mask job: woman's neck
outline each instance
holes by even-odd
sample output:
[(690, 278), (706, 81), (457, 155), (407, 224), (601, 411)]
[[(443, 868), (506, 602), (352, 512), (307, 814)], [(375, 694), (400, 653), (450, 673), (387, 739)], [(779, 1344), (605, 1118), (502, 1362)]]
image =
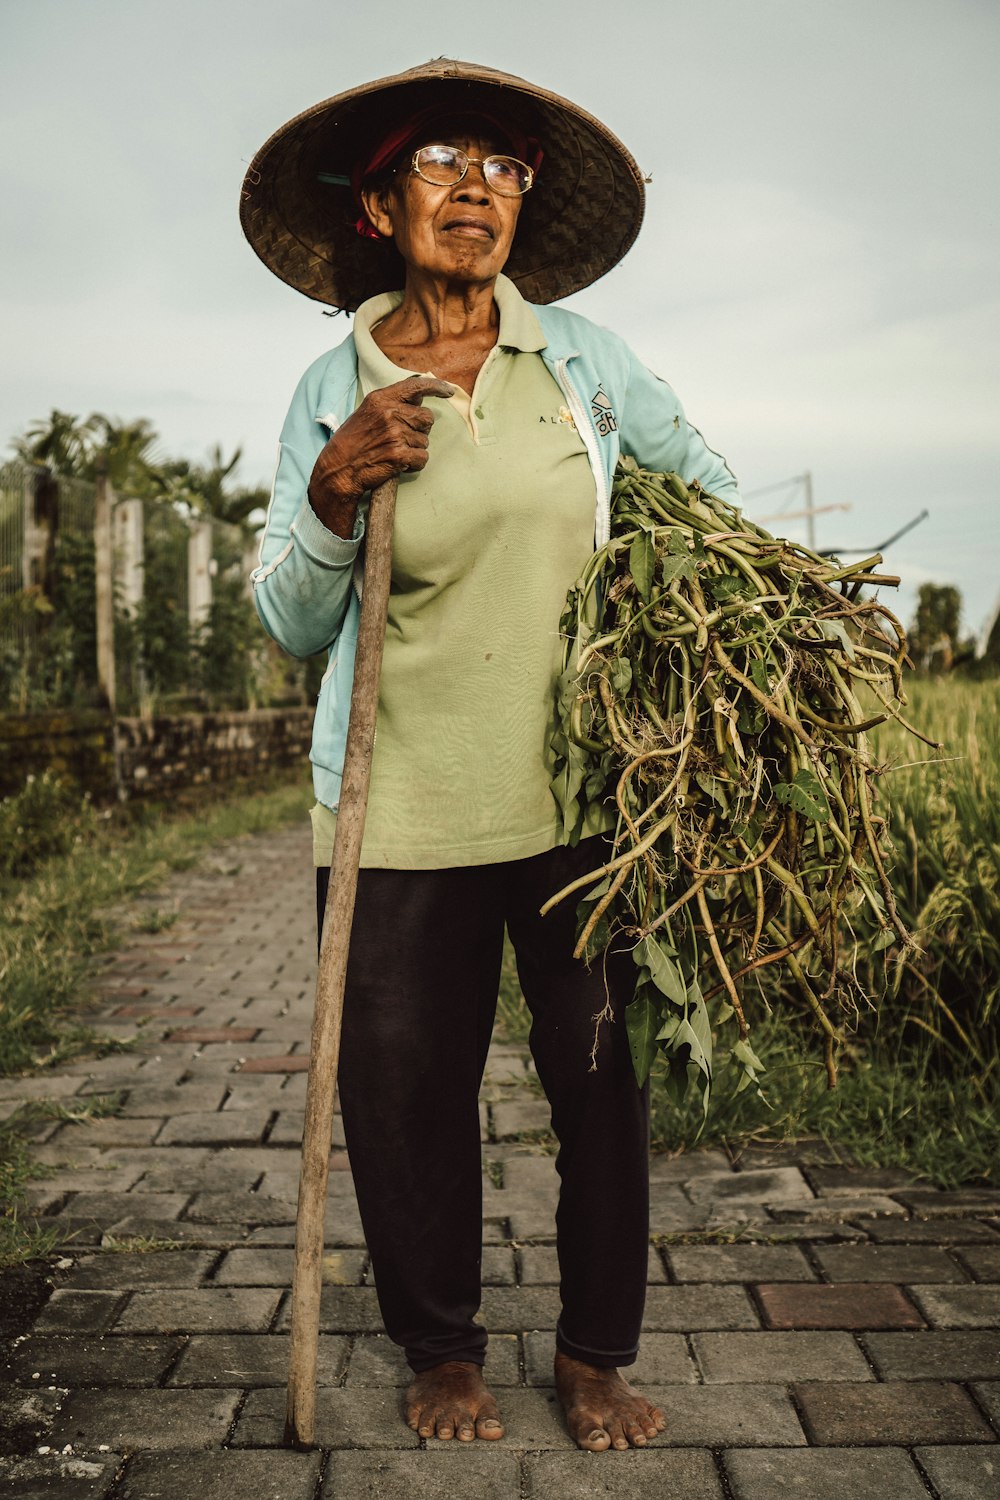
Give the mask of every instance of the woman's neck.
[(445, 379), (458, 384), (471, 393), (477, 375), (491, 348), (496, 344), (499, 331), (499, 310), (494, 299), (495, 280), (477, 284), (451, 282), (410, 271), (401, 304), (372, 330), (372, 336), (383, 353), (401, 368), (411, 370), (431, 370)]

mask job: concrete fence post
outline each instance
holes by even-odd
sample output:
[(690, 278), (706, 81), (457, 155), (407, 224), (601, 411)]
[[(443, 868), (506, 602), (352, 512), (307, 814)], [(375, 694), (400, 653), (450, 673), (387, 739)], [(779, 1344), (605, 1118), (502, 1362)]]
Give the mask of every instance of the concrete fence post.
[(144, 522), (143, 501), (136, 499), (121, 499), (115, 504), (113, 512), (113, 539), (117, 566), (116, 570), (120, 604), (126, 615), (134, 616), (142, 602), (144, 595)]
[(98, 685), (101, 696), (113, 715), (116, 707), (116, 688), (114, 638), (114, 555), (112, 522), (113, 492), (106, 468), (102, 463), (96, 477), (94, 524), (96, 595), (96, 620)]
[(188, 619), (193, 631), (207, 622), (211, 608), (213, 593), (212, 525), (210, 521), (202, 521), (195, 524), (191, 531), (188, 542)]

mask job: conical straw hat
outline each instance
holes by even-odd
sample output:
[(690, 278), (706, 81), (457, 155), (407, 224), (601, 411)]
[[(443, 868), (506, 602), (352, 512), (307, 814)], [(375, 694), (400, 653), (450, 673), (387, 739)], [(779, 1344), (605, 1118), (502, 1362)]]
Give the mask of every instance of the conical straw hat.
[(529, 301), (548, 304), (596, 281), (625, 255), (639, 231), (644, 211), (644, 179), (630, 153), (605, 125), (570, 101), (515, 76), (470, 63), (440, 58), (408, 71), (361, 85), (311, 107), (278, 129), (256, 154), (244, 179), (240, 215), (243, 229), (253, 249), (275, 275), (313, 299), (350, 312), (372, 295), (403, 286), (404, 265), (391, 241), (373, 241), (357, 234), (358, 209), (349, 182), (353, 167), (398, 124), (429, 105), (455, 106), (456, 117), (484, 110), (492, 117), (508, 118), (541, 145), (544, 157), (532, 190), (525, 197), (506, 273)]

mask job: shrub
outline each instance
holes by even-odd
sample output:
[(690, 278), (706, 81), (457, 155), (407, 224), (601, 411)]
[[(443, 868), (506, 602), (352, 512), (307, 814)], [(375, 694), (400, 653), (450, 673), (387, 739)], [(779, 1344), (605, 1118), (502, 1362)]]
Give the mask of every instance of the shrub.
[(48, 857), (68, 852), (93, 826), (94, 813), (88, 797), (83, 796), (67, 782), (48, 769), (37, 775), (29, 775), (21, 791), (0, 801), (0, 879), (20, 878), (30, 873)]

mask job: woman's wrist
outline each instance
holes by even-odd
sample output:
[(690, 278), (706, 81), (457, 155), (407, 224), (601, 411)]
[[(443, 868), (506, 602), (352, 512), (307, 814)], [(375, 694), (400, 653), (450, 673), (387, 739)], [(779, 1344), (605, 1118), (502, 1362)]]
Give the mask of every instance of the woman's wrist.
[(326, 529), (346, 539), (353, 538), (355, 528), (358, 505), (362, 495), (339, 495), (332, 486), (324, 485), (322, 490), (311, 482), (307, 490), (307, 498), (317, 518)]

